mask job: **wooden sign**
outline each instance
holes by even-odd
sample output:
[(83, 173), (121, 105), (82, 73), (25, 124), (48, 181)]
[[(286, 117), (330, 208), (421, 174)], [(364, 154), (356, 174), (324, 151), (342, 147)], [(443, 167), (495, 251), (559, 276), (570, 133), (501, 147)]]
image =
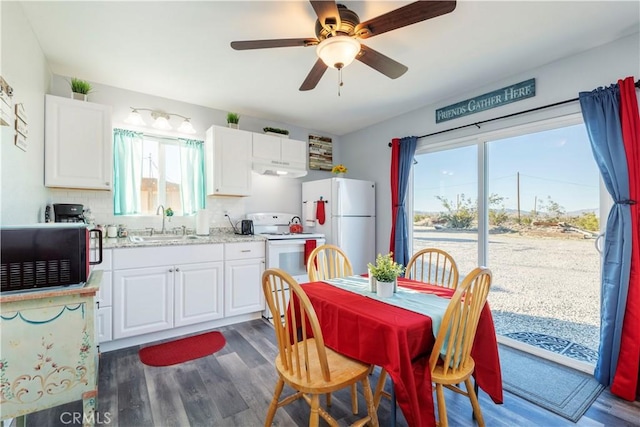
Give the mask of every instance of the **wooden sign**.
[(309, 135), (309, 169), (314, 170), (318, 170), (331, 171), (333, 166), (332, 161), (332, 138), (314, 135)]
[(436, 110), (435, 115), (436, 123), (439, 123), (487, 110), (535, 96), (535, 79), (531, 79), (512, 85), (469, 99)]

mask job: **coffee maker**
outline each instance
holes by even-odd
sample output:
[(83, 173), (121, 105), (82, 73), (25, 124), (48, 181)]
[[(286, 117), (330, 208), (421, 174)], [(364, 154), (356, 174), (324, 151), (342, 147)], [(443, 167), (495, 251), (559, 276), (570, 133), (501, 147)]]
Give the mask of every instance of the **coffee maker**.
[(70, 223), (83, 223), (85, 222), (83, 214), (83, 204), (53, 204), (55, 222)]

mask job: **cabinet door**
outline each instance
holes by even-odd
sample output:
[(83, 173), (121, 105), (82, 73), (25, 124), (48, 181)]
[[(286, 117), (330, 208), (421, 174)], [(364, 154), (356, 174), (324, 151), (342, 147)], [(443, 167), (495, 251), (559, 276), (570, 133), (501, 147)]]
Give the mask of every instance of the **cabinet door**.
[(117, 339), (173, 328), (173, 308), (174, 304), (173, 285), (174, 272), (172, 267), (155, 267), (126, 270), (114, 270), (113, 275), (113, 317), (113, 338)]
[(218, 262), (179, 265), (175, 269), (175, 285), (174, 289), (175, 307), (174, 326), (177, 327), (223, 318), (223, 262)]
[(301, 168), (306, 168), (307, 150), (307, 143), (303, 141), (281, 138), (281, 160), (289, 165)]
[(264, 162), (272, 164), (280, 164), (281, 156), (281, 138), (263, 134), (253, 133), (252, 150), (252, 157), (254, 161)]
[(46, 95), (45, 138), (45, 185), (49, 187), (56, 187), (111, 190), (112, 172), (112, 142), (111, 106)]
[(261, 279), (264, 268), (264, 259), (247, 259), (243, 260), (225, 261), (225, 316), (231, 316), (262, 311), (264, 310), (264, 297), (261, 284)]
[(206, 133), (206, 155), (207, 195), (223, 195), (246, 196), (251, 195), (251, 154), (252, 134), (249, 132), (216, 126), (212, 126)]
[(98, 301), (100, 307), (107, 307), (112, 306), (112, 299), (113, 301), (112, 292), (112, 271), (103, 271), (102, 280), (99, 291), (96, 296), (96, 300)]

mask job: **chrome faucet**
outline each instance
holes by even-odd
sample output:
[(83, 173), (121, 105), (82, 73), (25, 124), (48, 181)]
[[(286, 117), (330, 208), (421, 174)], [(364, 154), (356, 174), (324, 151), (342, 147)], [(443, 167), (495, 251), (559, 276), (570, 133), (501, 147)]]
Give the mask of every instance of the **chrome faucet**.
[(163, 205), (159, 205), (156, 211), (156, 215), (160, 214), (160, 209), (162, 209), (161, 213), (162, 215), (162, 225), (161, 234), (165, 234), (165, 223), (166, 213), (165, 209)]

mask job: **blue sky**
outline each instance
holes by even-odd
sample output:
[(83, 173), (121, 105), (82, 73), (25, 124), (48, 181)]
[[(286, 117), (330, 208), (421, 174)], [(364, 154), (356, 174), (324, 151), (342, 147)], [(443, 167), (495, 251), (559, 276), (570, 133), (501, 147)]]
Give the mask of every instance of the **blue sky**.
[[(520, 206), (523, 211), (533, 210), (535, 200), (547, 202), (549, 197), (563, 207), (566, 212), (597, 208), (599, 204), (599, 172), (593, 156), (585, 127), (581, 124), (563, 128), (490, 142), (488, 147), (489, 181), (489, 192), (505, 197), (504, 206), (508, 209), (517, 209), (517, 174), (520, 173)], [(435, 196), (442, 196), (454, 201), (460, 193), (477, 200), (477, 158), (475, 145), (434, 153), (415, 156), (419, 164), (414, 165), (414, 210), (419, 211), (443, 211), (441, 202)]]

